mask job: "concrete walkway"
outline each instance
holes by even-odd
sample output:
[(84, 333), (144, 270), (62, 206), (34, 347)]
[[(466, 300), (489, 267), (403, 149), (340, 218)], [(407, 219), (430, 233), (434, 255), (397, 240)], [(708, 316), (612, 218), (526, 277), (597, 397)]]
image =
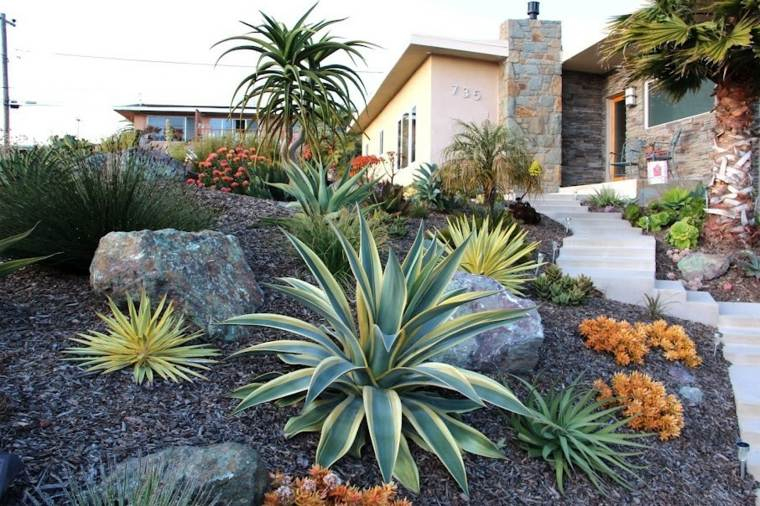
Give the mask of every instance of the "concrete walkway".
[(578, 194), (563, 189), (563, 193), (546, 194), (530, 202), (541, 213), (569, 227), (573, 234), (565, 239), (556, 262), (566, 273), (574, 275), (584, 274), (590, 277), (598, 288), (610, 299), (633, 304), (644, 304), (644, 295), (659, 296), (668, 315), (717, 327), (722, 335), (724, 357), (731, 363), (729, 373), (734, 391), (741, 438), (752, 445), (747, 470), (760, 480), (760, 385), (760, 304), (716, 302), (708, 292), (686, 290), (680, 281), (655, 280), (655, 239), (621, 219), (620, 213), (590, 213), (586, 207), (580, 205), (583, 194), (592, 192), (581, 187)]

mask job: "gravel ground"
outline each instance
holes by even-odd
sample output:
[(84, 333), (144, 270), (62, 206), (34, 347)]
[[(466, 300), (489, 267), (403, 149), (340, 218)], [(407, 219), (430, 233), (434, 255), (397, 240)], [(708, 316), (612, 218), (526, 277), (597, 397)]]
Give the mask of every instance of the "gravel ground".
[[(230, 415), (235, 402), (228, 397), (229, 391), (259, 373), (281, 369), (280, 363), (270, 356), (245, 357), (223, 360), (208, 373), (209, 380), (177, 385), (158, 381), (153, 387), (133, 385), (129, 372), (94, 377), (61, 360), (60, 352), (74, 332), (100, 327), (94, 312), (105, 310), (104, 301), (89, 292), (87, 277), (67, 275), (42, 267), (33, 267), (0, 281), (0, 450), (13, 452), (23, 457), (29, 472), (11, 488), (6, 504), (21, 503), (24, 488), (67, 473), (92, 474), (101, 461), (120, 460), (175, 444), (203, 445), (232, 440), (256, 446), (271, 468), (299, 474), (305, 472), (313, 458), (318, 437), (309, 434), (285, 441), (281, 431), (285, 422), (296, 410), (263, 405), (238, 416)], [(688, 371), (664, 360), (658, 352), (651, 352), (643, 369), (665, 383), (672, 393), (685, 381), (702, 389), (706, 399), (698, 408), (685, 407), (686, 426), (680, 439), (664, 443), (654, 439), (637, 462), (646, 465), (632, 492), (610, 487), (606, 499), (581, 476), (570, 479), (563, 497), (554, 489), (553, 474), (544, 462), (528, 458), (516, 445), (505, 415), (493, 409), (482, 410), (468, 417), (468, 421), (495, 440), (504, 439), (506, 459), (496, 460), (466, 456), (471, 495), (468, 503), (441, 465), (431, 454), (415, 451), (421, 473), (422, 495), (412, 498), (417, 505), (496, 504), (550, 504), (753, 505), (752, 480), (739, 480), (734, 447), (738, 429), (725, 360), (713, 356), (712, 329), (696, 324), (684, 323), (705, 361), (699, 369)], [(575, 328), (583, 318), (604, 314), (631, 319), (644, 318), (640, 308), (594, 297), (584, 308), (563, 308), (544, 303), (540, 309), (545, 324), (545, 340), (534, 380), (543, 387), (564, 386), (582, 373), (586, 382), (619, 370), (610, 356), (586, 350)], [(283, 207), (273, 202), (202, 191), (199, 196), (222, 211), (218, 228), (238, 237), (260, 282), (271, 282), (275, 276), (303, 274), (302, 265), (277, 237), (277, 230), (256, 224), (261, 217), (286, 214)], [(367, 485), (379, 482), (379, 473), (370, 452), (360, 461), (346, 457), (335, 470), (356, 484)], [(263, 310), (304, 317), (306, 311), (267, 289)], [(560, 240), (565, 228), (547, 219), (541, 225), (529, 227), (531, 238)], [(237, 343), (220, 345), (225, 356), (250, 343), (275, 339), (278, 332), (262, 330)], [(416, 228), (410, 225), (408, 237), (395, 242), (402, 248)]]

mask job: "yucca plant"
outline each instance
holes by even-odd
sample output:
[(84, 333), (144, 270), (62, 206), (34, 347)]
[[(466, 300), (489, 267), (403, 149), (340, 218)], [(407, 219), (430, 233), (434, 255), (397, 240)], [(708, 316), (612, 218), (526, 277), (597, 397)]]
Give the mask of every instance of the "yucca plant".
[(524, 315), (526, 310), (503, 309), (478, 312), (449, 319), (458, 306), (494, 294), (489, 292), (446, 291), (467, 247), (467, 241), (446, 257), (437, 245), (426, 240), (422, 224), (406, 257), (401, 263), (391, 249), (384, 270), (375, 243), (365, 218), (357, 211), (362, 229), (358, 253), (337, 229), (336, 234), (349, 260), (356, 283), (354, 312), (342, 287), (313, 250), (294, 237), (288, 237), (317, 281), (316, 286), (294, 278), (279, 278), (284, 284), (271, 287), (299, 301), (326, 322), (321, 326), (280, 314), (249, 314), (229, 319), (227, 324), (260, 326), (286, 331), (301, 338), (257, 344), (237, 353), (275, 352), (282, 361), (300, 368), (273, 378), (266, 376), (236, 390), (234, 395), (241, 400), (236, 413), (266, 402), (280, 400), (281, 405), (303, 403), (302, 412), (288, 420), (284, 431), (287, 438), (306, 431), (321, 432), (315, 463), (328, 468), (350, 451), (359, 455), (368, 436), (385, 483), (395, 477), (410, 490), (419, 491), (418, 469), (409, 450), (408, 439), (437, 456), (465, 492), (469, 491), (461, 451), (497, 458), (503, 454), (486, 436), (459, 420), (459, 414), (477, 409), (489, 403), (515, 413), (531, 414), (508, 388), (481, 374), (433, 360), (438, 354), (472, 337)]
[[(4, 277), (21, 268), (49, 258), (54, 255), (47, 255), (37, 257), (17, 259), (4, 261), (0, 260), (0, 278)], [(10, 249), (16, 244), (22, 241), (33, 233), (36, 226), (25, 232), (11, 236), (6, 238), (0, 239), (0, 254)]]
[(532, 273), (541, 265), (533, 260), (533, 254), (540, 242), (526, 242), (527, 231), (521, 230), (517, 224), (506, 225), (501, 220), (492, 225), (487, 215), (479, 224), (475, 217), (460, 216), (453, 219), (447, 219), (448, 226), (445, 232), (437, 231), (436, 236), (449, 254), (467, 242), (460, 267), (464, 271), (493, 278), (511, 292), (519, 295), (523, 295), (522, 286), (533, 279)]
[(69, 359), (78, 362), (88, 371), (112, 372), (132, 366), (134, 381), (140, 385), (146, 378), (149, 384), (153, 382), (154, 373), (166, 380), (177, 382), (181, 380), (192, 381), (192, 377), (206, 379), (194, 369), (208, 370), (205, 364), (216, 362), (211, 357), (218, 355), (218, 350), (201, 344), (191, 345), (185, 344), (203, 335), (200, 331), (187, 335), (183, 317), (174, 315), (173, 303), (166, 304), (165, 295), (153, 311), (148, 295), (142, 290), (138, 307), (136, 309), (131, 297), (127, 296), (128, 314), (124, 314), (111, 298), (107, 299), (112, 316), (97, 314), (106, 325), (109, 333), (93, 331), (89, 334), (81, 334), (71, 340), (84, 346), (69, 348), (64, 353), (74, 356)]
[(346, 170), (339, 180), (331, 184), (327, 181), (327, 172), (323, 164), (317, 163), (312, 166), (304, 162), (304, 168), (294, 163), (289, 163), (284, 167), (289, 179), (289, 183), (271, 183), (271, 186), (278, 188), (295, 199), (302, 212), (310, 216), (322, 216), (337, 212), (344, 208), (349, 208), (366, 200), (372, 191), (374, 182), (364, 183), (366, 168), (351, 176)]
[(635, 476), (636, 467), (625, 459), (639, 453), (623, 452), (615, 446), (645, 448), (643, 444), (633, 441), (644, 436), (637, 434), (615, 432), (630, 420), (615, 421), (612, 416), (622, 408), (606, 408), (596, 399), (597, 391), (591, 387), (584, 393), (576, 393), (577, 380), (568, 387), (544, 396), (531, 384), (521, 379), (531, 393), (527, 405), (538, 414), (530, 417), (512, 415), (512, 426), (517, 434), (518, 440), (531, 456), (541, 458), (553, 467), (559, 492), (564, 493), (565, 476), (577, 470), (582, 471), (600, 492), (604, 492), (601, 478), (605, 476), (626, 488), (630, 488), (630, 484), (625, 475)]

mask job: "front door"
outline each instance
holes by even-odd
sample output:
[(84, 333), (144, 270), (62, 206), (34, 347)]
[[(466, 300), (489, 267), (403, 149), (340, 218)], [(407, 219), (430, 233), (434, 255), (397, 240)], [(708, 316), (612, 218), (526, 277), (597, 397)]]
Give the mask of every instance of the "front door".
[(625, 167), (620, 165), (612, 165), (622, 161), (626, 161), (624, 152), (626, 136), (626, 110), (624, 93), (608, 98), (608, 138), (609, 154), (608, 158), (609, 168), (609, 180), (625, 179)]

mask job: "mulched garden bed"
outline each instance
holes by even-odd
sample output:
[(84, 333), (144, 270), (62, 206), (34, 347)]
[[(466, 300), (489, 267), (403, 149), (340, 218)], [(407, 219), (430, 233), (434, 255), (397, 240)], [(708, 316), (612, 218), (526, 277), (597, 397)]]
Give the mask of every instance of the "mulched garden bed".
[[(742, 267), (736, 260), (737, 254), (741, 250), (712, 248), (705, 246), (699, 246), (696, 251), (705, 253), (726, 255), (732, 258), (731, 266), (725, 274), (713, 280), (703, 281), (700, 290), (709, 292), (716, 301), (739, 302), (760, 302), (760, 279), (746, 276)], [(672, 248), (665, 239), (665, 233), (654, 234), (656, 241), (656, 279), (670, 279), (674, 275), (680, 278), (680, 273), (677, 264), (667, 255), (667, 251)], [(760, 250), (755, 247), (754, 254), (760, 254)]]
[[(50, 475), (91, 475), (102, 461), (120, 460), (174, 445), (202, 445), (234, 440), (257, 447), (270, 468), (303, 475), (313, 460), (317, 442), (315, 434), (284, 440), (281, 428), (295, 409), (281, 409), (269, 404), (254, 408), (239, 417), (230, 414), (235, 403), (227, 394), (259, 373), (281, 369), (281, 363), (271, 356), (241, 357), (222, 360), (207, 374), (209, 381), (175, 384), (159, 381), (152, 387), (134, 385), (128, 371), (105, 376), (92, 376), (61, 360), (61, 351), (74, 333), (100, 326), (95, 313), (107, 309), (103, 300), (90, 292), (86, 276), (68, 275), (38, 265), (0, 281), (0, 450), (13, 452), (24, 458), (29, 473), (11, 489), (7, 504), (22, 502), (23, 488), (54, 480)], [(705, 361), (699, 369), (689, 370), (664, 360), (658, 351), (652, 351), (641, 369), (665, 383), (669, 392), (676, 392), (684, 381), (702, 389), (706, 398), (698, 408), (684, 407), (686, 423), (682, 437), (665, 443), (655, 439), (636, 462), (649, 466), (641, 471), (633, 492), (609, 486), (609, 498), (602, 497), (584, 477), (573, 477), (566, 485), (566, 495), (560, 496), (555, 488), (553, 474), (544, 462), (530, 458), (516, 444), (506, 416), (495, 409), (482, 410), (466, 418), (493, 440), (504, 440), (506, 459), (498, 460), (466, 456), (472, 504), (501, 504), (754, 504), (751, 479), (740, 481), (734, 446), (738, 431), (727, 366), (720, 354), (713, 356), (713, 330), (698, 324), (683, 323)], [(619, 369), (611, 356), (587, 350), (575, 329), (583, 318), (604, 314), (633, 320), (644, 318), (641, 308), (594, 297), (585, 307), (564, 308), (545, 303), (539, 308), (545, 324), (545, 340), (534, 379), (542, 388), (566, 385), (582, 373), (588, 383), (601, 376), (607, 378)], [(270, 282), (281, 275), (300, 275), (305, 269), (273, 228), (256, 224), (261, 217), (286, 214), (280, 203), (201, 191), (198, 196), (223, 211), (218, 229), (237, 235), (260, 282)], [(412, 498), (416, 504), (431, 505), (469, 504), (440, 463), (431, 455), (417, 450), (416, 457), (420, 467), (422, 495)], [(370, 451), (359, 461), (346, 457), (334, 469), (357, 485), (379, 484), (380, 476)], [(540, 225), (528, 228), (532, 238), (548, 240), (541, 248), (550, 256), (551, 242), (564, 236), (564, 227), (547, 219)], [(261, 310), (303, 316), (306, 310), (265, 288), (266, 301)], [(248, 344), (278, 338), (277, 331), (255, 331), (237, 343), (218, 343), (226, 356)], [(407, 237), (395, 243), (407, 244), (416, 227), (411, 219)], [(501, 378), (515, 386), (515, 379)]]

